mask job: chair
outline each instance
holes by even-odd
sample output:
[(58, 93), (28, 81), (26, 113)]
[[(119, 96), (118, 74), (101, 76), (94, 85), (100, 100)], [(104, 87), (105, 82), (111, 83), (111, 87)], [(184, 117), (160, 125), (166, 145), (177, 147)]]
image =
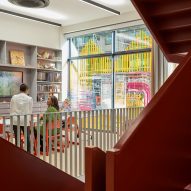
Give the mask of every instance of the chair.
[[(60, 131), (60, 122), (61, 121), (57, 120), (56, 125), (57, 130), (57, 134), (55, 135), (51, 135), (51, 138), (49, 135), (49, 123), (46, 124), (46, 151), (48, 155), (49, 147), (49, 140), (51, 139), (53, 145), (52, 146), (52, 150), (55, 150), (54, 145), (55, 144), (53, 144), (56, 138), (57, 138), (57, 151), (60, 152), (60, 137), (62, 140), (61, 132), (58, 132), (58, 128)], [(55, 125), (54, 123), (56, 122), (52, 121), (50, 124), (51, 130), (54, 130), (55, 129)], [(64, 142), (62, 142), (62, 152), (64, 152), (64, 146), (65, 148)]]
[[(0, 137), (4, 138), (3, 137), (3, 131), (4, 125), (2, 124), (0, 124)], [(8, 142), (10, 140), (10, 136), (8, 131), (7, 133), (5, 130), (5, 136), (6, 136), (5, 138)]]
[[(60, 138), (62, 138), (62, 136), (60, 136), (60, 133), (57, 133), (57, 135), (51, 135), (51, 136), (50, 138), (49, 132), (49, 124), (51, 129), (52, 130), (56, 129), (55, 128), (55, 124), (54, 119), (51, 123), (50, 121), (50, 125), (49, 123), (46, 123), (46, 131), (45, 136), (46, 136), (45, 140), (46, 144), (45, 150), (47, 157), (49, 153), (49, 141), (50, 139), (52, 143), (51, 144), (53, 145), (52, 150), (55, 150), (54, 145), (55, 144), (53, 144), (56, 138), (57, 138), (58, 142), (57, 143), (57, 151), (60, 152)], [(37, 152), (37, 139), (35, 139), (34, 143), (35, 155)], [(59, 119), (56, 123), (56, 128), (59, 129), (60, 129), (60, 123)], [(64, 146), (65, 146), (63, 142), (62, 143), (62, 152), (64, 152)]]
[[(76, 118), (72, 116), (69, 116), (67, 119), (67, 123), (66, 121), (67, 127), (67, 135), (66, 140), (67, 138), (66, 142), (67, 140), (67, 145), (68, 147), (71, 141), (73, 145), (74, 143), (75, 145), (75, 141), (73, 141), (71, 140), (70, 142), (71, 136), (69, 140), (70, 129), (71, 130), (72, 130), (77, 137), (78, 139), (79, 135), (79, 129)], [(79, 142), (76, 143), (79, 144)]]

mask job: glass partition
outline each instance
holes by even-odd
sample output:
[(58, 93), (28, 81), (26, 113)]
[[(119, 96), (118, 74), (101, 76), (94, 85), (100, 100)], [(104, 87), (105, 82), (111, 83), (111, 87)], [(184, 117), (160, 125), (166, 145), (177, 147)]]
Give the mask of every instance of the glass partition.
[(101, 54), (107, 53), (111, 53), (112, 49), (112, 32), (100, 32), (98, 33), (94, 33), (81, 36), (75, 37), (71, 39), (71, 56), (74, 57), (90, 55)]
[(94, 58), (84, 59), (72, 60), (70, 66), (70, 94), (72, 106), (74, 110), (83, 110), (102, 109), (111, 108), (112, 94), (112, 61), (110, 57), (102, 57), (98, 58)]
[[(70, 97), (72, 104), (73, 110), (86, 110), (110, 108), (143, 107), (147, 105), (151, 98), (151, 87), (152, 55), (152, 38), (147, 28), (143, 25), (139, 25), (120, 29), (113, 31), (108, 31), (83, 35), (71, 38), (70, 77)], [(79, 57), (83, 55), (83, 59)], [(101, 55), (106, 53), (108, 55)]]
[(140, 25), (138, 26), (134, 26), (117, 30), (116, 31), (116, 40), (115, 38), (116, 46), (116, 51), (124, 51), (141, 49), (150, 48), (152, 47), (152, 39), (150, 34), (146, 27), (144, 25)]
[(143, 107), (147, 105), (151, 98), (151, 76), (152, 56), (151, 52), (144, 52), (146, 53), (129, 54), (117, 56), (115, 58), (115, 108), (130, 107)]

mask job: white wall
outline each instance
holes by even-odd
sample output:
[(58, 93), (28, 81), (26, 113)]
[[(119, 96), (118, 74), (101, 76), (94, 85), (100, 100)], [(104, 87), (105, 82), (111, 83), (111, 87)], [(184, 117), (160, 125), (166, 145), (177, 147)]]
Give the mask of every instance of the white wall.
[(61, 27), (59, 27), (34, 21), (13, 16), (2, 13), (0, 13), (0, 40), (4, 40), (27, 44), (40, 46), (58, 49), (61, 48), (61, 44), (60, 37)]
[[(142, 24), (143, 22), (140, 17), (136, 11), (132, 11), (118, 16), (113, 16), (88, 22), (81, 23), (73, 25), (63, 27), (62, 32), (64, 35), (65, 33), (65, 37), (70, 36), (74, 36), (83, 34), (93, 32), (108, 30), (116, 29), (117, 28), (121, 28), (134, 25), (137, 24)], [(78, 31), (80, 32), (77, 32)], [(73, 34), (70, 34), (71, 33)]]

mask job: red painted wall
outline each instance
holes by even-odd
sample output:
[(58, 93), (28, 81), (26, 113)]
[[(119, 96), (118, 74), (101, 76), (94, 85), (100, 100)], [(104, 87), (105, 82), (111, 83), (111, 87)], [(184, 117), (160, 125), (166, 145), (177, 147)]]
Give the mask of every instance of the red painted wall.
[(1, 190), (11, 191), (15, 190), (24, 191), (84, 191), (84, 184), (78, 180), (66, 174), (45, 162), (39, 159), (16, 147), (10, 143), (0, 138), (0, 153), (1, 151), (0, 160), (0, 184)]
[(116, 151), (107, 152), (106, 163), (107, 191), (178, 191), (182, 191), (191, 181), (191, 52), (187, 57), (186, 61), (179, 66), (154, 97), (134, 124), (131, 130), (125, 133), (115, 147)]
[(86, 147), (85, 150), (85, 191), (105, 191), (105, 176), (106, 178), (105, 165), (106, 153), (98, 148), (96, 147)]

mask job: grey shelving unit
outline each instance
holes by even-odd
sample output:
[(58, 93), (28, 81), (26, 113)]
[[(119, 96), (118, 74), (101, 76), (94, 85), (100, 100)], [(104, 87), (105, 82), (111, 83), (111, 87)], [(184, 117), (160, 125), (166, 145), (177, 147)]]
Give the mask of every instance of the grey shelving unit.
[[(53, 95), (57, 96), (59, 101), (63, 100), (62, 99), (62, 93), (61, 89), (62, 85), (62, 50), (48, 48), (13, 42), (1, 40), (0, 43), (0, 71), (22, 72), (23, 76), (23, 82), (29, 86), (30, 90), (30, 94), (34, 101), (46, 101), (49, 95)], [(16, 65), (11, 62), (11, 58), (10, 53), (12, 51), (18, 51), (24, 53), (24, 65)], [(9, 101), (11, 97), (7, 98), (0, 96), (0, 102)], [(47, 77), (40, 81), (39, 77), (42, 73)], [(43, 88), (47, 91), (42, 91)], [(1, 86), (0, 89), (1, 92)]]
[(62, 88), (62, 51), (57, 49), (53, 49), (41, 47), (37, 47), (37, 101), (46, 100), (47, 100), (48, 96), (51, 95), (55, 95), (58, 99), (60, 102), (62, 98), (61, 86)]

